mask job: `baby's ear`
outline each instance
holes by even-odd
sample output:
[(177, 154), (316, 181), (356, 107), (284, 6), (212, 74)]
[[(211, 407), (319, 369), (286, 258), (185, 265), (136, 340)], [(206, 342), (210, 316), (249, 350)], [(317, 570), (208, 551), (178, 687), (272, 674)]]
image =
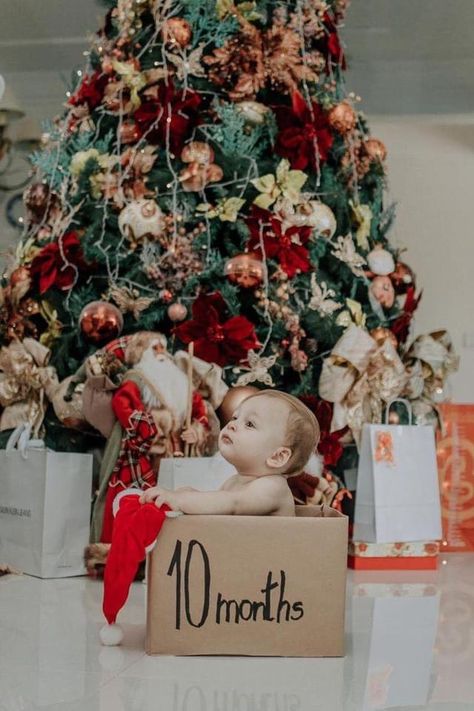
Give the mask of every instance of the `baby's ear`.
[(279, 447), (266, 461), (266, 465), (270, 468), (278, 469), (285, 466), (288, 462), (291, 457), (292, 453), (291, 449), (287, 447)]

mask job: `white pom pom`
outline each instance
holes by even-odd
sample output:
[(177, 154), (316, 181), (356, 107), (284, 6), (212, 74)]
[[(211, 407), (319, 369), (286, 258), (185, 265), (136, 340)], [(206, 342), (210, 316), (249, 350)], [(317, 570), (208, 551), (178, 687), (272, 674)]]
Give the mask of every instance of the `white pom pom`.
[(375, 275), (385, 276), (391, 273), (395, 270), (395, 263), (392, 254), (378, 245), (367, 255), (367, 260), (369, 268)]
[(123, 631), (119, 624), (105, 624), (101, 629), (99, 633), (100, 639), (102, 644), (106, 646), (115, 646), (120, 645), (123, 639)]

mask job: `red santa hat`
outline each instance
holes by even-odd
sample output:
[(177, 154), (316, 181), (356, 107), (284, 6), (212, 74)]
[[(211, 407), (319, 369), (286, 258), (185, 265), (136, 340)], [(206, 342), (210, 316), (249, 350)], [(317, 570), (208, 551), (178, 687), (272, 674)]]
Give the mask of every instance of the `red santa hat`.
[(113, 503), (114, 523), (111, 546), (107, 559), (104, 573), (103, 612), (108, 623), (100, 631), (101, 642), (107, 646), (114, 646), (121, 643), (123, 635), (120, 625), (116, 624), (116, 618), (128, 598), (130, 587), (135, 577), (139, 564), (153, 548), (167, 514), (171, 510), (166, 506), (158, 507), (153, 503), (140, 504), (139, 497), (143, 492), (137, 489), (126, 489), (117, 495)]

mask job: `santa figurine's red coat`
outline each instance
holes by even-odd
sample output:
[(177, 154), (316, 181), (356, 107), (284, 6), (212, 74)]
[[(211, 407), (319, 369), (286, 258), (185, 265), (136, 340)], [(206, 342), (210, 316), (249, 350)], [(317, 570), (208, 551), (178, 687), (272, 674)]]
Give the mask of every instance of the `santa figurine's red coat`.
[(184, 446), (180, 435), (193, 443), (194, 454), (202, 453), (203, 444), (209, 435), (209, 422), (206, 404), (199, 392), (193, 392), (191, 427), (186, 429), (188, 381), (185, 374), (173, 361), (160, 340), (151, 342), (144, 351), (140, 360), (127, 374), (122, 384), (115, 392), (112, 401), (112, 407), (117, 420), (106, 447), (100, 473), (99, 491), (94, 508), (91, 539), (106, 543), (111, 542), (113, 523), (112, 507), (116, 494), (131, 486), (143, 489), (156, 485), (157, 477), (156, 459), (162, 456), (182, 455)]

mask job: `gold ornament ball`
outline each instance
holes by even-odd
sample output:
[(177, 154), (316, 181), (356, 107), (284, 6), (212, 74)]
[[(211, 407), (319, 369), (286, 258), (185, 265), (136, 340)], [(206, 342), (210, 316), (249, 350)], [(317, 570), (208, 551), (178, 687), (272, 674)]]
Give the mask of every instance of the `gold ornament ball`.
[(257, 257), (255, 253), (250, 252), (237, 255), (227, 260), (224, 269), (225, 274), (231, 282), (245, 288), (251, 288), (257, 286), (262, 283), (265, 273), (265, 267), (262, 261)]
[(387, 150), (383, 142), (378, 139), (372, 138), (365, 141), (364, 145), (364, 149), (366, 154), (369, 158), (374, 161), (376, 160), (382, 162), (386, 160), (387, 154)]
[(171, 321), (176, 322), (182, 321), (186, 318), (187, 312), (187, 307), (180, 303), (175, 303), (170, 305), (167, 311), (169, 317)]
[(331, 127), (339, 133), (343, 135), (350, 133), (355, 128), (357, 119), (355, 111), (348, 101), (344, 101), (330, 109), (328, 116), (328, 121)]
[(110, 303), (103, 301), (94, 301), (84, 307), (79, 318), (80, 329), (85, 339), (89, 342), (96, 344), (105, 343), (117, 337), (121, 334), (123, 327), (123, 318), (121, 313), (117, 307)]
[(394, 333), (389, 329), (382, 327), (378, 327), (371, 330), (370, 334), (380, 347), (388, 338), (396, 350), (398, 346), (398, 341)]
[(184, 19), (176, 17), (174, 18), (167, 19), (163, 24), (162, 32), (165, 43), (176, 44), (183, 48), (190, 44), (192, 36), (192, 29), (190, 23)]
[(258, 387), (247, 385), (249, 386), (236, 386), (229, 389), (220, 405), (218, 413), (222, 428), (229, 422), (234, 412), (245, 399), (259, 391)]

